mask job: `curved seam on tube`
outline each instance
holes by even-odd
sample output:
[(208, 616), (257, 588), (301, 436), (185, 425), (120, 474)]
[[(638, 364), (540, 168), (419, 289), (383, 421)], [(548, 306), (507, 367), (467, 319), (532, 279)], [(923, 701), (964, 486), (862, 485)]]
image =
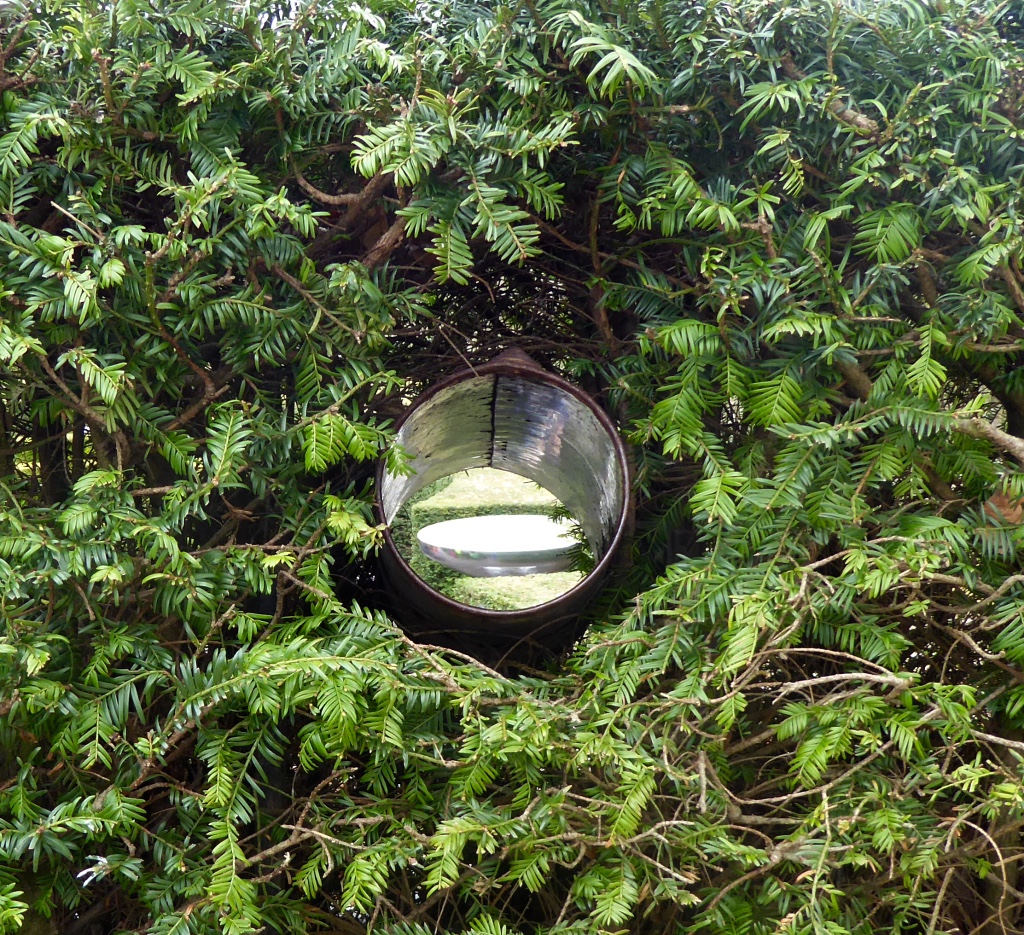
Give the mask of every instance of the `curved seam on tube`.
[(494, 461), (496, 438), (496, 414), (500, 374), (495, 374), (493, 379), (491, 400), (490, 405), (490, 450), (488, 462), (488, 466), (493, 469), (494, 465)]

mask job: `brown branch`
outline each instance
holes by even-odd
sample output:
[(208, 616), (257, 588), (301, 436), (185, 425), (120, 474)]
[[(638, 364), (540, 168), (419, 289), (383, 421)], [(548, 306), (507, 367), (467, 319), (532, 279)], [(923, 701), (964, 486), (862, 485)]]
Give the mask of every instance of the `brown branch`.
[[(543, 231), (556, 239), (573, 251), (590, 255), (590, 248), (571, 240), (556, 228), (537, 216), (531, 214), (529, 219)], [(599, 254), (601, 259), (614, 265), (618, 264), (632, 269), (641, 270), (645, 268), (640, 264), (621, 256), (603, 252)], [(669, 283), (683, 290), (692, 291), (694, 287), (693, 284), (659, 270), (659, 274)]]
[(595, 196), (591, 209), (588, 232), (589, 250), (595, 280), (588, 294), (588, 309), (599, 334), (611, 353), (616, 353), (618, 349), (618, 342), (610, 323), (605, 305), (606, 292), (602, 284), (604, 273), (601, 253), (598, 248), (601, 203), (599, 197)]
[(4, 717), (10, 712), (20, 699), (20, 694), (16, 689), (9, 697), (1, 701), (0, 702), (0, 717)]
[[(151, 297), (149, 306), (150, 316), (161, 338), (168, 343), (176, 355), (203, 383), (206, 397), (212, 397), (217, 388), (212, 376), (206, 369), (195, 362), (166, 327), (160, 317), (158, 309), (161, 304), (169, 301), (177, 295), (179, 286), (190, 273), (206, 255), (203, 251), (197, 250), (192, 252), (185, 262), (168, 280), (165, 288), (159, 296)], [(160, 251), (147, 257), (147, 265), (170, 245), (166, 241)]]
[(178, 358), (202, 381), (207, 395), (212, 394), (216, 389), (211, 373), (195, 362), (185, 351), (159, 318), (154, 313), (153, 321), (161, 338), (168, 343)]
[(104, 243), (106, 239), (104, 235), (89, 225), (80, 218), (68, 211), (55, 201), (50, 202), (53, 209), (62, 214), (93, 235), (100, 244)]
[(746, 687), (751, 688), (774, 688), (776, 698), (798, 691), (826, 684), (855, 680), (887, 685), (896, 690), (899, 695), (913, 686), (909, 679), (902, 679), (890, 673), (849, 672), (815, 677), (789, 682), (782, 682), (752, 683)]
[(955, 430), (970, 437), (988, 440), (996, 447), (1009, 453), (1024, 465), (1024, 439), (1006, 432), (986, 420), (974, 418), (975, 419), (957, 419), (953, 421), (952, 426)]
[[(989, 589), (985, 598), (974, 604), (953, 608), (953, 612), (960, 614), (968, 614), (976, 612), (1000, 597), (1014, 586), (1024, 582), (1024, 575), (1015, 575), (1006, 579), (998, 588), (993, 590)], [(942, 576), (942, 583), (951, 583), (969, 590), (970, 586), (965, 580)], [(930, 576), (930, 580), (938, 580), (938, 576)]]
[(742, 228), (751, 230), (760, 233), (766, 249), (769, 259), (778, 259), (778, 253), (774, 243), (772, 226), (765, 215), (761, 213), (757, 222), (745, 222), (740, 225)]
[(109, 69), (110, 63), (110, 58), (103, 56), (99, 49), (95, 49), (92, 54), (93, 60), (97, 63), (100, 72), (102, 91), (107, 112), (107, 116), (114, 125), (122, 126), (122, 118), (121, 109), (117, 107), (114, 100), (111, 78)]
[(337, 233), (351, 230), (383, 193), (392, 180), (392, 173), (378, 173), (348, 203), (349, 207), (344, 216), (335, 224), (318, 234), (306, 250), (307, 255), (314, 260), (322, 256), (328, 251), (334, 237)]
[(661, 114), (676, 115), (684, 115), (699, 111), (706, 109), (698, 105), (687, 105), (677, 104), (675, 105), (667, 105), (642, 108), (640, 111), (646, 115), (657, 115)]
[(768, 863), (747, 872), (730, 882), (720, 889), (708, 905), (705, 911), (709, 913), (715, 909), (728, 893), (737, 887), (770, 871), (779, 863), (787, 853), (797, 850), (803, 839), (794, 842), (784, 841), (770, 851)]
[(76, 395), (50, 364), (46, 357), (42, 355), (39, 359), (43, 369), (53, 382), (62, 392), (66, 398), (69, 405), (77, 412), (92, 424), (103, 426), (105, 422), (103, 415), (94, 409)]
[[(23, 445), (11, 447), (0, 447), (0, 458), (7, 457), (31, 451), (65, 438), (67, 434), (67, 430), (56, 433)], [(3, 422), (3, 413), (0, 411), (0, 422)], [(81, 421), (75, 424), (81, 425)]]
[[(843, 123), (853, 128), (863, 135), (870, 136), (876, 136), (880, 130), (877, 122), (839, 100), (833, 99), (827, 105), (828, 110)], [(786, 76), (792, 80), (803, 81), (808, 76), (797, 67), (790, 53), (786, 52), (782, 56), (780, 62)]]
[(959, 643), (966, 646), (980, 657), (1004, 671), (1018, 683), (1024, 683), (1024, 673), (1003, 661), (1003, 654), (994, 654), (986, 651), (967, 633), (959, 629), (942, 625), (933, 619), (929, 619), (931, 625), (950, 636)]
[(373, 269), (383, 264), (405, 239), (406, 219), (400, 215), (377, 241), (364, 257), (362, 261), (364, 266), (369, 269)]
[[(93, 451), (101, 466), (105, 468), (116, 466), (119, 470), (123, 469), (130, 459), (130, 444), (123, 430), (118, 429), (111, 432), (107, 431), (106, 421), (103, 414), (89, 406), (85, 397), (78, 397), (54, 369), (44, 355), (39, 357), (42, 368), (61, 392), (60, 397), (43, 384), (44, 388), (53, 395), (62, 400), (86, 420), (93, 438)], [(116, 462), (115, 466), (108, 453), (104, 451), (102, 442), (105, 437), (113, 439)]]
[(212, 391), (208, 387), (202, 396), (190, 405), (187, 409), (164, 428), (165, 432), (177, 429), (189, 423), (210, 404), (228, 392), (231, 384), (228, 382)]
[[(546, 232), (574, 251), (590, 255), (591, 249), (570, 239), (560, 232), (558, 229), (547, 223), (537, 216), (531, 215), (531, 220)], [(606, 258), (610, 255), (604, 254)]]
[(920, 287), (926, 303), (931, 308), (935, 308), (939, 300), (939, 296), (936, 282), (931, 270), (927, 264), (923, 262), (919, 262), (916, 267), (916, 271)]
[(9, 43), (0, 52), (0, 75), (4, 74), (7, 61), (24, 35), (28, 26), (31, 21), (31, 17), (24, 17), (20, 22)]
[(350, 229), (365, 212), (373, 202), (377, 200), (392, 181), (392, 173), (377, 173), (366, 185), (353, 201), (341, 222), (342, 229)]
[(1004, 281), (1012, 298), (1020, 311), (1024, 312), (1024, 291), (1018, 278), (1014, 271), (1005, 263), (998, 267), (999, 274)]
[[(300, 294), (303, 299), (318, 310), (318, 315), (323, 314), (340, 329), (352, 334), (358, 344), (362, 339), (363, 333), (356, 331), (342, 321), (329, 309), (325, 306), (311, 293), (304, 287), (302, 283), (290, 274), (279, 265), (274, 265), (270, 270), (279, 278)], [(316, 324), (310, 325), (310, 330), (315, 330)]]
[(816, 167), (806, 161), (801, 161), (801, 167), (805, 173), (833, 185), (839, 185), (837, 181)]
[[(133, 792), (143, 785), (148, 778), (162, 765), (160, 758), (166, 759), (167, 753), (172, 750), (196, 728), (197, 720), (189, 719), (163, 743), (163, 752), (155, 757), (146, 757), (140, 761), (140, 773), (128, 788), (128, 792)], [(213, 705), (209, 704), (201, 709), (200, 716), (206, 714)]]
[(1016, 741), (1008, 738), (1002, 737), (971, 729), (971, 734), (976, 738), (1022, 752), (1024, 752), (1024, 742)]
[(292, 172), (303, 191), (319, 202), (331, 206), (351, 205), (359, 199), (362, 193), (342, 193), (331, 195), (317, 188), (307, 180), (292, 159)]
[(175, 489), (174, 485), (164, 485), (162, 486), (136, 489), (131, 491), (131, 496), (137, 498), (162, 495), (169, 493)]
[(943, 479), (939, 475), (930, 461), (926, 458), (919, 465), (926, 477), (932, 491), (941, 499), (948, 503), (957, 501), (961, 499)]
[[(1007, 427), (1014, 432), (1024, 431), (1024, 394), (1005, 387), (1004, 374), (1001, 369), (986, 362), (973, 362), (968, 371), (987, 386), (1007, 411)], [(1012, 324), (1007, 331), (1012, 334), (1023, 333), (1018, 326)]]
[[(179, 235), (188, 228), (192, 221), (193, 215), (200, 205), (208, 202), (217, 191), (228, 182), (225, 176), (212, 183), (204, 198), (198, 204), (187, 208), (179, 218), (169, 230), (162, 245), (154, 252), (147, 251), (145, 255), (145, 264), (148, 269), (153, 269), (159, 261), (163, 259)], [(193, 256), (199, 255), (200, 259), (203, 255), (201, 251), (196, 251)], [(168, 288), (174, 280), (173, 276)]]
[(0, 79), (0, 92), (20, 88), (33, 83), (38, 80), (32, 76), (23, 78), (15, 76), (2, 76)]
[(981, 353), (1016, 353), (1024, 349), (1024, 343), (1018, 342), (1007, 344), (985, 344), (973, 342), (965, 342), (962, 346), (968, 350), (975, 351)]
[(9, 59), (22, 39), (27, 28), (31, 21), (31, 16), (22, 19), (8, 44), (0, 50), (0, 92), (19, 88), (36, 82), (38, 79), (28, 73), (40, 56), (40, 47), (34, 48), (30, 54), (28, 61), (23, 68), (20, 75), (9, 75), (6, 71), (6, 66)]
[(867, 400), (873, 388), (873, 382), (866, 372), (858, 364), (836, 359), (835, 364), (836, 368), (842, 375), (846, 383), (859, 399), (863, 401)]
[(588, 232), (589, 251), (592, 265), (595, 275), (599, 277), (603, 274), (602, 262), (597, 240), (599, 231), (600, 219), (600, 198), (595, 196), (591, 209)]

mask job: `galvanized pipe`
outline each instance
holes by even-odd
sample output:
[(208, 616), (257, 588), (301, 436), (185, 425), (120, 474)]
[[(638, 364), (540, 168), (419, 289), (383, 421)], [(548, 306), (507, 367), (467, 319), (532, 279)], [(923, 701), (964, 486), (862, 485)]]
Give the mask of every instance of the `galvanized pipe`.
[(629, 492), (629, 474), (623, 443), (610, 419), (587, 394), (566, 380), (541, 368), (528, 355), (513, 349), (482, 366), (453, 375), (424, 392), (405, 413), (396, 429), (396, 441), (411, 458), (409, 476), (390, 474), (382, 460), (377, 469), (376, 506), (378, 521), (390, 525), (402, 507), (423, 487), (450, 474), (473, 468), (490, 467), (521, 475), (543, 486), (562, 502), (581, 525), (595, 558), (595, 568), (578, 584), (552, 601), (522, 610), (498, 611), (459, 603), (432, 589), (408, 566), (387, 529), (380, 561), (394, 600), (394, 613), (411, 632), (473, 643), (474, 639), (508, 647), (528, 639), (542, 642), (569, 627), (599, 589), (611, 566), (625, 528)]

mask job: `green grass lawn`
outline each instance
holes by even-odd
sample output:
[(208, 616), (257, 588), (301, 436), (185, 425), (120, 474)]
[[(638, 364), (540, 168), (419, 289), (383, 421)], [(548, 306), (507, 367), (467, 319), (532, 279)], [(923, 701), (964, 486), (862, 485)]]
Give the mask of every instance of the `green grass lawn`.
[(442, 511), (451, 509), (462, 511), (477, 511), (475, 515), (495, 512), (494, 507), (509, 508), (507, 512), (536, 512), (537, 507), (552, 508), (559, 502), (552, 494), (534, 482), (515, 474), (490, 468), (479, 468), (452, 475), (451, 482), (427, 499), (417, 504), (418, 510)]
[(577, 584), (582, 577), (579, 572), (568, 572), (487, 578), (459, 576), (446, 593), (462, 603), (498, 610), (513, 610), (531, 607), (554, 599)]
[(573, 587), (582, 577), (581, 573), (572, 571), (549, 574), (479, 578), (461, 575), (427, 558), (419, 550), (415, 540), (418, 530), (435, 522), (472, 516), (506, 513), (549, 513), (560, 504), (550, 492), (533, 482), (514, 474), (489, 468), (481, 468), (459, 473), (427, 488), (400, 512), (393, 526), (397, 546), (411, 566), (432, 588), (462, 603), (498, 610), (522, 609), (549, 601)]

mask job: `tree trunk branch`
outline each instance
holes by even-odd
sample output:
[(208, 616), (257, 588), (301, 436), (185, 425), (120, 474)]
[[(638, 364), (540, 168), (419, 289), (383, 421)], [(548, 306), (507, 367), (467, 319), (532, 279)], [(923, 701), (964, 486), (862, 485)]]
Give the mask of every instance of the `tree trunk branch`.
[[(853, 128), (863, 135), (868, 136), (876, 136), (880, 130), (877, 122), (837, 99), (830, 101), (827, 105), (828, 110), (832, 113), (843, 123)], [(786, 51), (781, 58), (781, 65), (786, 76), (792, 80), (802, 81), (806, 79), (807, 75), (797, 67), (790, 53)]]
[(369, 269), (373, 269), (383, 264), (405, 239), (406, 218), (398, 217), (365, 256), (362, 263)]
[(970, 437), (985, 439), (989, 441), (998, 448), (1010, 454), (1024, 465), (1024, 439), (1006, 432), (1000, 429), (988, 421), (980, 419), (958, 419), (953, 422), (953, 428), (957, 431)]

